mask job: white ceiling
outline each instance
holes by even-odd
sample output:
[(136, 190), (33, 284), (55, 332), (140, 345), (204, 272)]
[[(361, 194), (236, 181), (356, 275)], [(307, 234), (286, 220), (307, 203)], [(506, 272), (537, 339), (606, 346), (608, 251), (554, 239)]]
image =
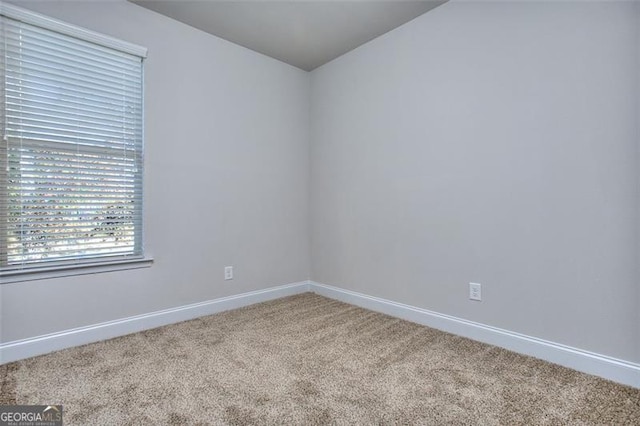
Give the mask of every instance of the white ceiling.
[(129, 0), (137, 4), (232, 42), (272, 57), (307, 71), (311, 70), (393, 29), (442, 4), (447, 0), (350, 0), (327, 0), (323, 1), (305, 0), (273, 1), (267, 0)]

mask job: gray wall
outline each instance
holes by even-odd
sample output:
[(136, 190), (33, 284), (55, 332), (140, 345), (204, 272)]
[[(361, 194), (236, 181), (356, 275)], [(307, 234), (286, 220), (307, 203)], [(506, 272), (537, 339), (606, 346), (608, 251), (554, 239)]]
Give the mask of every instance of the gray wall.
[[(312, 279), (629, 360), (640, 362), (639, 220), (640, 56), (638, 5), (623, 3), (464, 3), (452, 1), (311, 73), (311, 94), (308, 74), (125, 2), (18, 2), (24, 7), (150, 48), (146, 68), (146, 249), (157, 261), (148, 269), (0, 285), (0, 342), (5, 342), (309, 278), (309, 237), (313, 256)], [(484, 300), (479, 303), (467, 300), (468, 281), (482, 282)], [(227, 283), (222, 280), (223, 265), (235, 265), (236, 279)], [(310, 155), (312, 181), (307, 177)]]
[[(454, 0), (314, 71), (311, 83), (311, 154), (312, 276), (313, 280), (636, 362), (640, 361), (640, 336), (638, 274), (639, 175), (638, 150), (639, 49), (637, 4), (614, 2), (458, 2)], [(468, 301), (468, 282), (483, 283), (483, 302)]]
[[(0, 341), (5, 342), (249, 291), (309, 279), (308, 225), (308, 73), (209, 35), (127, 2), (73, 2), (14, 2), (19, 5), (56, 18), (148, 47), (149, 53), (145, 68), (146, 169), (145, 174), (145, 242), (148, 253), (156, 259), (152, 268), (1, 285)], [(235, 280), (223, 282), (224, 265), (234, 265)]]

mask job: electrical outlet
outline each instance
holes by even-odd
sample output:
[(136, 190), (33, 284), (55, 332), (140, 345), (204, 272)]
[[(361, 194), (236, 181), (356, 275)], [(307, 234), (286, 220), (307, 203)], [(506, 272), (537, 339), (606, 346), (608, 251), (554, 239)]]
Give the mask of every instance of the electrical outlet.
[(480, 301), (482, 300), (481, 293), (481, 284), (479, 283), (469, 283), (469, 298), (472, 300)]
[(224, 269), (224, 279), (227, 280), (232, 280), (233, 278), (233, 267), (231, 266), (226, 266)]

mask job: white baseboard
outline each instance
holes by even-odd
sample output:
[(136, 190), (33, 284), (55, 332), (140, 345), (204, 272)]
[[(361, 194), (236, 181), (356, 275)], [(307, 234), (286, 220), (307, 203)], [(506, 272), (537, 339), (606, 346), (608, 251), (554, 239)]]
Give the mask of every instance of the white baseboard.
[(0, 364), (11, 362), (59, 350), (121, 336), (275, 299), (309, 291), (334, 299), (455, 334), (531, 356), (620, 383), (640, 388), (640, 364), (622, 360), (467, 320), (392, 301), (310, 281), (295, 283), (154, 312), (31, 338), (0, 344)]
[(635, 387), (640, 389), (640, 364), (622, 360), (506, 330), (451, 316), (335, 287), (318, 283), (311, 281), (309, 290), (320, 295), (420, 324), (527, 355), (620, 383)]
[(271, 300), (309, 291), (309, 281), (295, 283), (241, 294), (149, 313), (79, 328), (72, 329), (27, 339), (0, 344), (0, 364), (7, 363), (63, 349), (95, 342), (196, 318)]

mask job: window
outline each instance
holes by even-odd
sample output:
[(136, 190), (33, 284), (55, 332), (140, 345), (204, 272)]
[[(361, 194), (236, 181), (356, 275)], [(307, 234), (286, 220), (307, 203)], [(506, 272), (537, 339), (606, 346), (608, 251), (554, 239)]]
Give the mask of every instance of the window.
[(142, 229), (142, 182), (143, 170), (142, 91), (143, 61), (145, 49), (41, 16), (0, 2), (0, 85), (2, 138), (0, 142), (0, 270), (5, 271), (23, 271), (135, 259), (143, 256)]

